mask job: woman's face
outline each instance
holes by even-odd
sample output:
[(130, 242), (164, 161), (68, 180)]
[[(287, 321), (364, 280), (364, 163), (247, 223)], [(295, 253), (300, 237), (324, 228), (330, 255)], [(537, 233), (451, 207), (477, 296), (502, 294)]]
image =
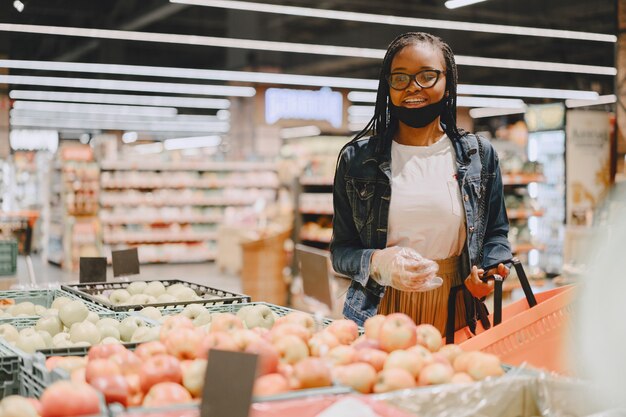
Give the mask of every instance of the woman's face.
[(389, 92), (391, 102), (396, 106), (410, 108), (420, 108), (439, 101), (444, 97), (446, 84), (445, 73), (445, 61), (442, 53), (438, 48), (426, 43), (416, 43), (407, 46), (400, 50), (394, 57), (392, 61), (390, 73), (403, 73), (412, 75), (424, 70), (438, 70), (442, 71), (437, 81), (433, 87), (429, 88), (423, 88), (418, 85), (413, 77), (407, 87), (403, 90), (397, 90), (390, 87)]

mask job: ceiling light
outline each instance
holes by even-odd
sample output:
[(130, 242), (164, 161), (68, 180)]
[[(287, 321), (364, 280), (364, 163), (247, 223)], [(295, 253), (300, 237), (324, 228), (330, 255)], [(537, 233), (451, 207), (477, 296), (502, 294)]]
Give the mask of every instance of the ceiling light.
[(156, 143), (136, 145), (131, 148), (138, 153), (142, 154), (146, 154), (159, 153), (163, 151), (163, 144), (159, 142)]
[(29, 76), (7, 75), (0, 75), (0, 84), (49, 86), (58, 87), (93, 89), (134, 91), (200, 95), (214, 95), (251, 97), (255, 95), (256, 91), (253, 87), (228, 86), (220, 85), (188, 84), (168, 83), (137, 81), (130, 81), (99, 79), (73, 78)]
[(444, 4), (446, 8), (450, 9), (454, 9), (474, 4), (479, 3), (484, 1), (486, 0), (449, 0), (444, 3)]
[(615, 35), (551, 29), (490, 24), (406, 17), (341, 11), (291, 6), (229, 0), (169, 0), (176, 3), (205, 6), (238, 10), (261, 12), (338, 20), (383, 24), (397, 26), (429, 28), (480, 32), (515, 35), (587, 40), (616, 43), (617, 39)]
[(138, 136), (137, 132), (132, 131), (130, 132), (126, 132), (122, 135), (122, 139), (123, 143), (129, 144), (130, 143), (136, 142), (138, 138)]
[(520, 99), (505, 99), (490, 97), (480, 97), (458, 96), (457, 99), (457, 107), (489, 107), (512, 108), (519, 108), (525, 105), (524, 101)]
[(9, 97), (14, 100), (34, 100), (100, 103), (130, 105), (161, 106), (168, 106), (188, 108), (221, 109), (226, 109), (230, 107), (230, 101), (226, 99), (158, 96), (131, 95), (92, 93), (82, 93), (72, 92), (50, 91), (14, 90), (9, 92)]
[(351, 91), (353, 92), (349, 92), (347, 98), (352, 102), (357, 102), (374, 103), (376, 102), (377, 94), (376, 92), (367, 92)]
[(167, 118), (175, 117), (178, 113), (176, 108), (170, 107), (125, 106), (93, 104), (58, 102), (32, 101), (14, 101), (12, 108), (18, 110), (45, 111), (49, 111), (71, 113), (88, 113), (114, 115), (134, 116), (147, 116)]
[(500, 116), (508, 115), (525, 113), (526, 109), (525, 107), (523, 108), (513, 109), (491, 108), (474, 108), (469, 110), (470, 116), (475, 119), (480, 118)]
[(358, 106), (355, 105), (348, 107), (348, 114), (351, 116), (364, 116), (373, 117), (375, 111), (375, 107), (373, 106)]
[(536, 61), (507, 59), (478, 57), (473, 56), (455, 55), (455, 60), (458, 65), (475, 66), (482, 67), (507, 69), (528, 70), (547, 71), (569, 73), (577, 73), (586, 74), (615, 76), (617, 73), (617, 68), (613, 67), (585, 65), (564, 63)]
[(599, 97), (595, 100), (576, 100), (570, 99), (565, 101), (566, 107), (571, 108), (591, 106), (598, 105), (611, 104), (617, 102), (617, 98), (616, 95), (604, 95)]
[(13, 7), (20, 13), (23, 11), (25, 6), (24, 3), (19, 0), (15, 0), (13, 3)]
[(457, 88), (458, 94), (475, 95), (489, 95), (498, 96), (521, 97), (564, 99), (584, 99), (593, 100), (597, 98), (598, 94), (592, 91), (567, 90), (557, 89), (535, 88), (520, 87), (500, 86), (471, 85), (461, 84)]
[(281, 129), (280, 134), (281, 139), (287, 139), (309, 137), (318, 136), (322, 133), (318, 126), (309, 125), (311, 126), (301, 126)]
[(201, 136), (199, 137), (190, 137), (171, 139), (166, 139), (164, 142), (164, 147), (166, 150), (170, 150), (189, 149), (194, 148), (215, 147), (220, 145), (223, 139), (219, 136)]

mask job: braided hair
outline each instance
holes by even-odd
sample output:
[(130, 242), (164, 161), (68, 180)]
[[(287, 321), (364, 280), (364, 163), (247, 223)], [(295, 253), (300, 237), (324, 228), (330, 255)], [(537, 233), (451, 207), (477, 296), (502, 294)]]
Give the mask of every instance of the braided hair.
[(408, 45), (425, 43), (437, 48), (441, 51), (445, 61), (446, 69), (446, 90), (447, 94), (444, 98), (444, 110), (440, 116), (440, 120), (446, 134), (452, 140), (458, 140), (465, 132), (456, 126), (457, 100), (457, 69), (453, 53), (449, 45), (440, 38), (431, 34), (422, 32), (407, 32), (395, 38), (390, 44), (384, 57), (379, 76), (379, 81), (374, 116), (362, 130), (355, 136), (354, 141), (368, 135), (370, 131), (375, 135), (382, 137), (387, 130), (396, 128), (398, 122), (389, 113), (389, 87), (387, 77), (390, 72), (393, 59), (398, 52)]

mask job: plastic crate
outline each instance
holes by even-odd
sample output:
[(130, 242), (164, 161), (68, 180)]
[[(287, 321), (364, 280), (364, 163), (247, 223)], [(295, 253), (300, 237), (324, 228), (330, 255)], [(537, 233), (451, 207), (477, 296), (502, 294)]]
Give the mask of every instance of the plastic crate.
[(120, 282), (106, 282), (83, 284), (60, 285), (62, 289), (76, 296), (115, 312), (133, 311), (152, 306), (160, 309), (181, 308), (190, 304), (200, 304), (206, 306), (233, 304), (250, 302), (250, 297), (246, 295), (231, 292), (181, 280), (150, 280), (142, 282), (149, 283), (155, 281), (160, 281), (166, 287), (176, 284), (182, 284), (194, 290), (198, 296), (203, 297), (207, 296), (216, 297), (220, 297), (215, 299), (205, 299), (190, 301), (181, 301), (166, 303), (155, 303), (139, 305), (114, 305), (95, 296), (102, 294), (105, 295), (116, 289), (125, 289), (130, 283), (130, 281)]
[[(73, 294), (64, 291), (60, 289), (35, 289), (31, 290), (10, 290), (0, 291), (0, 299), (10, 299), (14, 300), (16, 304), (23, 302), (32, 302), (33, 304), (45, 307), (50, 308), (54, 300), (59, 297), (67, 297), (71, 299), (79, 299), (84, 302), (84, 303), (89, 310), (99, 314), (111, 313), (112, 311), (104, 307), (82, 299)], [(0, 324), (10, 322), (15, 320), (24, 319), (39, 318), (39, 316), (30, 316), (28, 317), (14, 317), (0, 318)]]
[(0, 399), (10, 395), (16, 394), (19, 392), (20, 382), (19, 380), (20, 372), (19, 364), (20, 365), (19, 357), (13, 352), (5, 347), (4, 345), (0, 344)]
[(0, 240), (0, 275), (15, 275), (17, 268), (17, 258), (18, 248), (17, 241), (13, 240)]

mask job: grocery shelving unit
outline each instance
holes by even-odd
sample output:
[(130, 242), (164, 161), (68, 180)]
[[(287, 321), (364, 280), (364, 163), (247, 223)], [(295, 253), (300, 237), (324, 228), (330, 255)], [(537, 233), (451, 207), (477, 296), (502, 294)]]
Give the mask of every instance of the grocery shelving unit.
[(216, 259), (218, 228), (227, 218), (247, 215), (260, 200), (275, 201), (279, 183), (276, 164), (261, 162), (153, 162), (103, 161), (101, 165), (101, 182), (100, 217), (103, 227), (103, 239), (106, 254), (113, 250), (135, 246), (139, 248), (139, 258), (142, 263), (200, 262)]

